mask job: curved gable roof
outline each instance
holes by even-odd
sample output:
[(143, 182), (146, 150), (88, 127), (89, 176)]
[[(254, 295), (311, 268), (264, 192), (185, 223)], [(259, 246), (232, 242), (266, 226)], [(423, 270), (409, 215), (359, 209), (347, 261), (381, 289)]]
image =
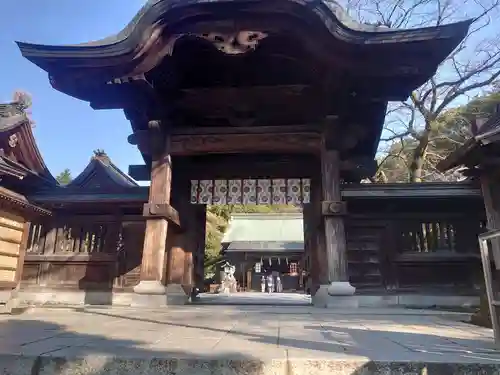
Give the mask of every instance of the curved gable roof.
[(35, 140), (32, 129), (32, 124), (28, 117), (20, 108), (20, 103), (8, 103), (0, 104), (0, 134), (1, 164), (17, 170), (18, 178), (22, 178), (29, 174), (34, 175), (51, 185), (57, 185), (57, 182), (48, 169), (41, 155)]
[[(467, 34), (471, 21), (465, 21), (449, 25), (408, 30), (390, 29), (373, 25), (362, 24), (351, 19), (335, 1), (276, 0), (271, 2), (264, 0), (249, 1), (245, 0), (213, 0), (208, 2), (203, 0), (182, 1), (172, 0), (149, 0), (129, 24), (117, 34), (98, 41), (76, 45), (54, 46), (17, 42), (23, 56), (49, 73), (52, 85), (59, 90), (86, 101), (96, 100), (96, 86), (108, 91), (103, 96), (115, 93), (112, 83), (117, 80), (140, 77), (158, 65), (164, 57), (173, 54), (176, 42), (184, 37), (206, 39), (207, 33), (226, 27), (236, 19), (249, 30), (261, 30), (266, 33), (282, 33), (300, 39), (317, 59), (329, 64), (344, 61), (345, 66), (358, 66), (360, 70), (368, 65), (374, 75), (407, 75), (414, 78), (408, 84), (416, 87), (427, 80), (435, 71), (438, 65), (463, 39)], [(403, 49), (391, 50), (393, 45), (398, 45)]]
[(66, 186), (68, 188), (93, 189), (106, 188), (110, 189), (117, 188), (123, 188), (138, 187), (139, 185), (130, 177), (119, 169), (110, 159), (105, 153), (101, 152), (100, 153), (96, 152), (87, 166), (81, 173)]

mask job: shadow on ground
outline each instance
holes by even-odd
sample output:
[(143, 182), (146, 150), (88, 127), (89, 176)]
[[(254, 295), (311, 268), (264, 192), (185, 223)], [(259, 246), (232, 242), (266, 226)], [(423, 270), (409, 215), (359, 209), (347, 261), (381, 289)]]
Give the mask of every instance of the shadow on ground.
[[(242, 354), (243, 347), (234, 347), (232, 351), (205, 353), (187, 350), (163, 349), (155, 348), (154, 340), (119, 340), (96, 334), (88, 334), (71, 331), (62, 324), (14, 317), (0, 324), (1, 352), (6, 354), (0, 355), (0, 374), (30, 375), (61, 374), (69, 375), (140, 374), (154, 375), (158, 374), (181, 375), (185, 374), (263, 375), (339, 375), (412, 374), (440, 375), (457, 374), (498, 374), (500, 370), (500, 354), (489, 349), (467, 350), (467, 340), (461, 342), (464, 351), (458, 353), (455, 344), (451, 341), (449, 347), (408, 347), (409, 352), (413, 352), (412, 358), (391, 358), (391, 347), (376, 350), (370, 356), (370, 342), (366, 342), (368, 336), (374, 338), (387, 332), (372, 329), (367, 336), (366, 330), (341, 327), (327, 324), (302, 326), (305, 331), (319, 331), (322, 337), (321, 342), (298, 338), (278, 337), (278, 343), (275, 336), (232, 329), (229, 333), (247, 343), (262, 343), (283, 348), (283, 356), (278, 358), (259, 352), (254, 355)], [(160, 319), (148, 319), (107, 311), (89, 311), (81, 310), (82, 323), (86, 316), (103, 315), (131, 322), (136, 321), (152, 323), (148, 331), (155, 339), (162, 340), (161, 333), (165, 326), (217, 331), (221, 329)], [(403, 332), (396, 332), (392, 344), (396, 346), (401, 345), (398, 341), (423, 343), (437, 335)], [(273, 323), (272, 319), (264, 320), (258, 316), (247, 321), (257, 327)], [(439, 363), (428, 359), (428, 353), (439, 349)], [(315, 355), (294, 354), (296, 350), (311, 350)], [(391, 318), (381, 317), (380, 321), (391, 325)]]

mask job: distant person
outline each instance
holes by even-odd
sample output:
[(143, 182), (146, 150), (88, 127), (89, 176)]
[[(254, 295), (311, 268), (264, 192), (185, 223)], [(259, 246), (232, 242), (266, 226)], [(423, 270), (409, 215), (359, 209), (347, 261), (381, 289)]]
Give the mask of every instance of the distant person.
[(268, 292), (269, 294), (273, 292), (274, 292), (274, 285), (272, 273), (267, 276)]
[(261, 292), (264, 293), (266, 288), (266, 280), (264, 276), (265, 275), (262, 275), (261, 280)]
[(279, 276), (277, 276), (276, 279), (276, 292), (281, 293), (283, 290), (282, 284), (281, 280)]

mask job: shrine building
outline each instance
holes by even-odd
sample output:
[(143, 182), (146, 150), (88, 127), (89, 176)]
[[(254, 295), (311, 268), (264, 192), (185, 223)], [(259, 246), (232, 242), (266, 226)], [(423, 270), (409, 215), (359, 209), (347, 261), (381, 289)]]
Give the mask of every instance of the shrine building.
[(228, 228), (222, 240), (222, 254), (227, 261), (235, 266), (235, 276), (240, 290), (251, 291), (261, 291), (261, 276), (274, 275), (280, 277), (284, 291), (298, 291), (305, 292), (304, 277), (301, 272), (308, 269), (304, 249), (303, 222), (302, 213), (295, 213), (236, 214), (231, 216)]
[[(206, 204), (291, 204), (303, 206), (304, 248), (314, 305), (325, 308), (340, 301), (354, 301), (363, 294), (426, 293), (475, 293), (479, 268), (476, 237), (484, 228), (485, 215), (480, 191), (475, 181), (442, 184), (398, 185), (359, 184), (376, 172), (375, 154), (381, 135), (388, 101), (402, 101), (434, 74), (439, 65), (467, 35), (470, 21), (421, 29), (403, 30), (355, 22), (335, 1), (259, 0), (173, 2), (169, 0), (150, 0), (123, 30), (105, 39), (77, 45), (54, 46), (17, 42), (23, 56), (47, 72), (51, 84), (56, 90), (89, 103), (93, 109), (122, 109), (130, 123), (129, 142), (140, 150), (145, 163), (129, 167), (128, 175), (118, 169), (104, 153), (96, 152), (87, 168), (69, 186), (59, 186), (43, 163), (25, 115), (16, 102), (2, 105), (0, 119), (2, 190), (3, 240), (0, 261), (5, 304), (12, 300), (126, 304), (157, 306), (189, 303), (192, 288), (203, 283)], [(139, 187), (135, 181), (151, 181), (150, 187)]]

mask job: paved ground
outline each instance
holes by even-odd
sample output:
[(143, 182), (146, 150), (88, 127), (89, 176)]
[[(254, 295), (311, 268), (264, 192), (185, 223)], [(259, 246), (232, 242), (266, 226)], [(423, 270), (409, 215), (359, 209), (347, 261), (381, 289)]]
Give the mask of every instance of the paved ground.
[(200, 303), (205, 304), (222, 305), (261, 305), (284, 306), (306, 306), (311, 304), (311, 296), (309, 295), (298, 293), (274, 293), (244, 292), (246, 293), (223, 294), (200, 293)]
[[(129, 308), (113, 309), (98, 308), (35, 310), (16, 316), (0, 316), (0, 374), (132, 374), (189, 373), (262, 375), (295, 374), (423, 374), (422, 367), (416, 369), (410, 366), (434, 366), (451, 364), (463, 372), (447, 369), (426, 370), (428, 375), (454, 374), (500, 374), (500, 352), (494, 349), (491, 331), (459, 322), (461, 315), (434, 312), (388, 309), (360, 309), (353, 311), (316, 309), (312, 307), (200, 306), (185, 306), (178, 308), (150, 311)], [(478, 364), (490, 364), (487, 371), (477, 369)], [(161, 359), (168, 362), (152, 362), (151, 358)], [(29, 362), (19, 369), (21, 359)], [(397, 366), (389, 372), (385, 366)], [(166, 365), (170, 370), (158, 369)], [(174, 359), (176, 370), (172, 369)]]

